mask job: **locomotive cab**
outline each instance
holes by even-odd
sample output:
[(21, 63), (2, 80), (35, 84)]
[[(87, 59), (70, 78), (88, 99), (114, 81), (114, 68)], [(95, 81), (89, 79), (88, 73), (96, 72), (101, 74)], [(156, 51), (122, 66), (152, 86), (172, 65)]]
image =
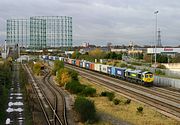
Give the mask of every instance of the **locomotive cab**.
[(151, 72), (143, 72), (142, 75), (142, 80), (144, 83), (144, 85), (151, 86), (153, 85), (154, 77), (153, 73)]

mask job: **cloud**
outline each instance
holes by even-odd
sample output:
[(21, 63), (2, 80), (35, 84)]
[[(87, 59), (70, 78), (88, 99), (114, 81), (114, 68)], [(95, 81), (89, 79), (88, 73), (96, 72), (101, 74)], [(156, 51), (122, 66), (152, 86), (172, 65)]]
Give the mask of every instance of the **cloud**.
[(108, 42), (109, 41), (115, 44), (127, 44), (131, 41), (134, 41), (140, 44), (146, 44), (154, 41), (155, 23), (155, 15), (152, 13), (156, 10), (159, 10), (158, 17), (158, 25), (162, 31), (162, 43), (170, 45), (175, 45), (180, 44), (180, 38), (179, 34), (180, 30), (180, 4), (179, 0), (173, 0), (169, 1), (165, 0), (149, 0), (147, 1), (141, 0), (80, 0), (19, 0), (1, 0), (0, 3), (0, 41), (3, 41), (5, 39), (6, 25), (6, 19), (13, 18), (28, 18), (31, 16), (64, 16), (64, 15), (73, 17), (73, 33), (74, 45), (78, 45), (84, 41), (88, 41), (93, 44), (107, 44), (104, 41)]

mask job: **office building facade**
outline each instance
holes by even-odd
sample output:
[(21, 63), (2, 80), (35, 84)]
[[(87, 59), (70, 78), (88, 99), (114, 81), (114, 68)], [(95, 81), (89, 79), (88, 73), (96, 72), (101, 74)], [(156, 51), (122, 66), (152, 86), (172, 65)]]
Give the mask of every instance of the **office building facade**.
[[(20, 19), (12, 20), (7, 20), (7, 45), (19, 44), (21, 46), (19, 47), (24, 47), (34, 49), (54, 48), (65, 47), (72, 47), (72, 17), (62, 16), (38, 16), (34, 17), (29, 17), (31, 18), (26, 20), (26, 25), (24, 25)], [(12, 24), (11, 26), (11, 22), (13, 22)], [(26, 27), (26, 28), (23, 27), (27, 26)], [(13, 39), (16, 38), (18, 39)]]

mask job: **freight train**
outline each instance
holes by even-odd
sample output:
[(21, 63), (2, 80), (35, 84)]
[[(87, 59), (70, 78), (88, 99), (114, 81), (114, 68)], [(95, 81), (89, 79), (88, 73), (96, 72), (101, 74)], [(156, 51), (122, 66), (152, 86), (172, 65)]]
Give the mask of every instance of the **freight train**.
[(45, 60), (50, 60), (54, 61), (55, 60), (59, 60), (72, 65), (94, 71), (110, 75), (111, 76), (116, 77), (122, 80), (127, 80), (125, 81), (133, 82), (137, 84), (140, 84), (146, 86), (151, 86), (153, 85), (154, 77), (153, 73), (148, 71), (136, 70), (124, 68), (107, 65), (96, 63), (91, 62), (84, 60), (73, 59), (61, 57), (55, 56), (50, 56), (44, 55), (41, 57)]

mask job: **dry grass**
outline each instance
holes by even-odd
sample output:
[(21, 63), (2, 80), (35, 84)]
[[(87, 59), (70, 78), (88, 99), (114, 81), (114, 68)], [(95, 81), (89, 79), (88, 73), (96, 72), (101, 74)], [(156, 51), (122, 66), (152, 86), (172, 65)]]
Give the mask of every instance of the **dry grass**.
[[(94, 100), (96, 106), (97, 112), (104, 112), (114, 117), (128, 122), (137, 125), (178, 125), (180, 124), (179, 122), (165, 116), (156, 111), (152, 108), (143, 104), (133, 101), (132, 100), (130, 104), (124, 104), (124, 101), (128, 99), (124, 97), (117, 93), (115, 93), (116, 98), (120, 99), (121, 101), (122, 102), (118, 105), (114, 105), (112, 101), (111, 103), (106, 97), (102, 97), (98, 96), (90, 99)], [(100, 95), (101, 92), (106, 91), (112, 91), (107, 88), (100, 85), (95, 84), (92, 82), (84, 78), (80, 77), (80, 81), (83, 85), (84, 84), (91, 86), (97, 90), (97, 95)], [(140, 107), (138, 106), (142, 106), (144, 109), (142, 114), (135, 111), (137, 111), (137, 107)], [(110, 125), (110, 123), (106, 123), (102, 121), (100, 121), (100, 123), (95, 124), (98, 125)]]

